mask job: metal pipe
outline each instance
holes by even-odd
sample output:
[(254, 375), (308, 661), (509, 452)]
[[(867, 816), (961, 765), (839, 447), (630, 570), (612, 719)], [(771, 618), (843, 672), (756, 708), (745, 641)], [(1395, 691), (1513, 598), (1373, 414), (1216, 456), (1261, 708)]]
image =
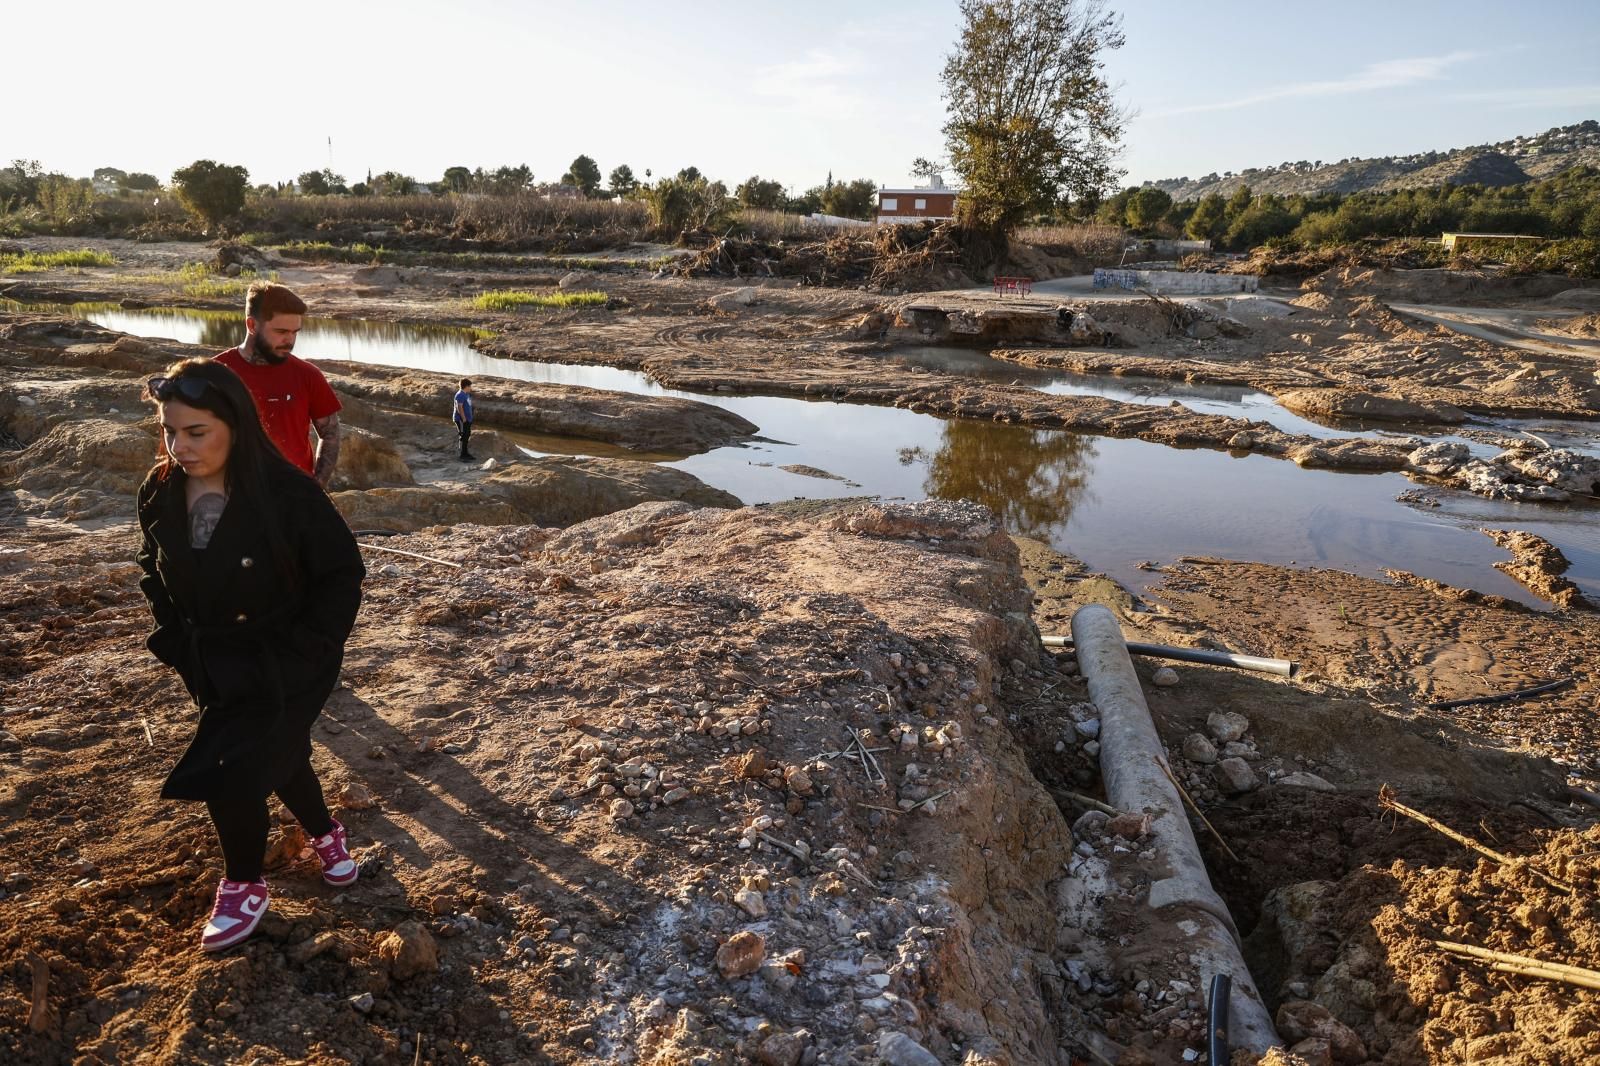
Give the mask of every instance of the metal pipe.
[[(1185, 648), (1155, 644), (1124, 641), (1127, 651), (1132, 654), (1213, 665), (1227, 666), (1288, 677), (1292, 677), (1298, 665), (1293, 661), (1201, 649)], [(1074, 643), (1071, 637), (1045, 636), (1041, 639), (1044, 647), (1072, 647)]]
[(1241, 953), (1238, 935), (1229, 910), (1212, 885), (1177, 790), (1158, 762), (1163, 750), (1115, 615), (1102, 605), (1080, 607), (1071, 620), (1071, 631), (1089, 696), (1100, 715), (1100, 763), (1109, 804), (1123, 811), (1147, 815), (1156, 856), (1150, 868), (1162, 872), (1150, 885), (1147, 902), (1156, 920), (1174, 927), (1184, 921), (1183, 949), (1199, 968), (1203, 979), (1217, 973), (1231, 974), (1231, 1014), (1238, 1044), (1262, 1055), (1279, 1041), (1269, 1011), (1254, 985)]

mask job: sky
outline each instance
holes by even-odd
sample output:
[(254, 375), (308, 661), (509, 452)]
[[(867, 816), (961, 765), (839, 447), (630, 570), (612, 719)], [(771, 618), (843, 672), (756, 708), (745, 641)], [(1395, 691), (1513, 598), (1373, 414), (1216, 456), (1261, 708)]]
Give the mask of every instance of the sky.
[[(0, 160), (37, 159), (46, 169), (84, 176), (100, 165), (169, 176), (200, 157), (246, 166), (254, 183), (292, 180), (299, 172), (329, 166), (352, 181), (390, 169), (432, 182), (448, 167), (528, 164), (538, 181), (557, 181), (580, 152), (596, 159), (604, 175), (620, 163), (657, 176), (691, 165), (731, 186), (757, 173), (799, 191), (832, 177), (908, 185), (912, 158), (943, 158), (940, 71), (959, 34), (955, 0), (814, 1), (804, 5), (745, 0), (586, 0), (582, 2), (277, 0), (250, 4), (82, 0), (67, 6), (0, 0), (0, 46), (12, 88), (0, 113)], [(1293, 161), (1398, 154), (1492, 142), (1600, 116), (1600, 4), (1585, 0), (1262, 4), (1123, 0), (1125, 47), (1106, 56), (1106, 72), (1131, 115), (1120, 161), (1131, 183)]]

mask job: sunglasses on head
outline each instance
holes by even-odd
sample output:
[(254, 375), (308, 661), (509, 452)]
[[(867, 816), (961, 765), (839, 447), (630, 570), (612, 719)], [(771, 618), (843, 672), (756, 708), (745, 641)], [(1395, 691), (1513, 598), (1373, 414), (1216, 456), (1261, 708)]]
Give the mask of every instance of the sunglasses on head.
[(176, 396), (192, 401), (198, 401), (213, 385), (203, 378), (195, 377), (171, 378), (157, 375), (146, 382), (146, 394), (157, 402), (167, 402)]

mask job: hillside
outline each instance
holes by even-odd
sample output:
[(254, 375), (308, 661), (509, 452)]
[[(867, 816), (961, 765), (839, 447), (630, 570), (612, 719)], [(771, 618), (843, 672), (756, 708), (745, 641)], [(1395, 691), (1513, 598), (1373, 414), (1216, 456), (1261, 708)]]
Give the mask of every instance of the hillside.
[(1244, 184), (1257, 193), (1272, 193), (1285, 196), (1391, 190), (1451, 183), (1504, 186), (1552, 176), (1579, 165), (1600, 166), (1600, 122), (1588, 121), (1494, 144), (1371, 159), (1347, 159), (1332, 163), (1306, 160), (1194, 178), (1182, 177), (1149, 183), (1169, 193), (1177, 201), (1192, 201), (1213, 193), (1227, 197)]

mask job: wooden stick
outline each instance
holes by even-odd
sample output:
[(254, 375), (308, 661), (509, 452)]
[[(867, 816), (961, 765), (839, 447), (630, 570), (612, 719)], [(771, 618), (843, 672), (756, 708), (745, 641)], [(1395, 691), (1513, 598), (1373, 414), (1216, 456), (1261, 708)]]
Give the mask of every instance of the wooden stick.
[(1078, 804), (1087, 808), (1105, 813), (1113, 817), (1119, 816), (1122, 812), (1109, 805), (1085, 795), (1068, 790), (1056, 789), (1059, 794)]
[(34, 1033), (44, 1033), (49, 1029), (48, 1002), (49, 966), (46, 960), (36, 952), (30, 951), (25, 954), (25, 959), (31, 970), (32, 982), (32, 993), (28, 1019), (29, 1030)]
[(809, 856), (793, 846), (764, 832), (758, 832), (758, 837), (770, 845), (787, 852), (804, 863), (809, 863)]
[(1432, 941), (1436, 947), (1453, 955), (1468, 957), (1490, 962), (1492, 970), (1556, 981), (1600, 991), (1600, 972), (1564, 964), (1547, 962), (1535, 958), (1498, 952), (1466, 944), (1442, 941)]
[(1537, 968), (1568, 973), (1569, 975), (1600, 979), (1600, 971), (1536, 958), (1497, 951), (1466, 943), (1434, 940), (1434, 946), (1451, 954), (1464, 955), (1488, 961), (1530, 966)]
[[(1400, 803), (1395, 798), (1396, 792), (1386, 783), (1379, 790), (1379, 805), (1385, 809), (1395, 811), (1432, 828), (1448, 838), (1502, 865), (1515, 865), (1518, 860), (1488, 847), (1469, 837), (1454, 830), (1428, 815)], [(1530, 864), (1527, 866), (1534, 874), (1552, 886), (1570, 895), (1573, 889)]]
[(1200, 819), (1220, 845), (1233, 861), (1242, 865), (1242, 861), (1233, 851), (1176, 778), (1161, 756), (1153, 756), (1153, 759), (1177, 790), (1183, 799)]
[(141, 718), (140, 722), (147, 740), (147, 746), (153, 747), (153, 734), (149, 722), (147, 718)]
[(454, 568), (462, 568), (463, 564), (440, 559), (413, 552), (363, 542), (359, 542), (361, 547), (371, 550), (395, 554)]

